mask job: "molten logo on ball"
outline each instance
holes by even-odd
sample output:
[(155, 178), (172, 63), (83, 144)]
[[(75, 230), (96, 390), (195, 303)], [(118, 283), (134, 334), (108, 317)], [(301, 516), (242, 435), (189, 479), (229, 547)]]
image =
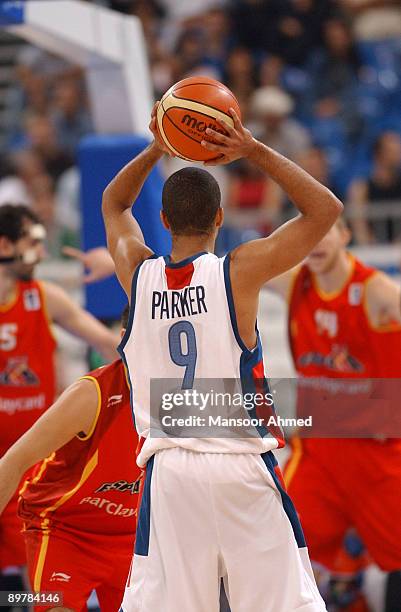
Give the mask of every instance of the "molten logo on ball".
[(173, 155), (178, 156), (188, 161), (200, 162), (214, 159), (216, 155), (215, 151), (209, 150), (201, 144), (204, 139), (213, 142), (213, 136), (209, 137), (206, 133), (208, 128), (225, 135), (226, 131), (218, 119), (224, 119), (228, 125), (233, 125), (230, 109), (233, 108), (239, 117), (241, 116), (238, 102), (232, 92), (223, 84), (207, 77), (199, 75), (180, 80), (164, 94), (157, 109), (157, 128), (160, 136)]
[(208, 124), (204, 121), (199, 121), (194, 117), (190, 116), (189, 114), (185, 114), (181, 119), (181, 123), (184, 124), (191, 129), (202, 133), (206, 131), (207, 128), (213, 129), (215, 131), (224, 134), (224, 131), (220, 127), (213, 123)]

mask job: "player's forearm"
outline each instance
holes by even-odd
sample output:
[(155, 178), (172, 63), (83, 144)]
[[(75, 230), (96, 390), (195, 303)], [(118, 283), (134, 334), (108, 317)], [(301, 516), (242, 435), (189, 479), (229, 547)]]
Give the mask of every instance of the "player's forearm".
[(64, 322), (62, 326), (76, 336), (80, 338), (101, 353), (102, 356), (108, 361), (112, 361), (118, 358), (117, 347), (120, 341), (119, 336), (107, 328), (92, 316), (84, 311), (80, 319), (74, 317)]
[(15, 492), (19, 484), (24, 473), (29, 466), (20, 466), (16, 460), (12, 457), (12, 453), (10, 451), (0, 459), (0, 516)]
[(94, 343), (95, 348), (99, 351), (106, 360), (111, 362), (115, 360), (119, 357), (117, 350), (118, 342), (116, 344), (116, 337), (111, 333), (106, 336), (102, 342), (97, 342), (96, 345)]
[(90, 345), (100, 352), (103, 357), (108, 361), (113, 361), (118, 358), (117, 347), (120, 341), (120, 337), (95, 319), (89, 316), (85, 316), (83, 323), (85, 327), (81, 329), (81, 333), (76, 334), (86, 341)]
[(122, 212), (131, 207), (139, 194), (146, 179), (155, 165), (162, 157), (163, 153), (153, 142), (121, 170), (108, 185), (103, 194), (103, 201), (102, 205), (104, 211)]
[(301, 213), (306, 216), (313, 217), (319, 217), (323, 216), (327, 219), (327, 214), (333, 214), (333, 222), (343, 209), (343, 205), (333, 193), (296, 164), (263, 144), (256, 141), (249, 154), (248, 159), (271, 177), (286, 193), (290, 199)]

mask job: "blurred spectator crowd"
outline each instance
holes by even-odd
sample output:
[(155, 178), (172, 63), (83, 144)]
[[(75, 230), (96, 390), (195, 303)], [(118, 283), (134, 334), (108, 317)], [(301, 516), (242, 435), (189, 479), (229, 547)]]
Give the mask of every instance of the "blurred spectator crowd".
[[(159, 98), (170, 85), (185, 76), (206, 75), (226, 83), (239, 100), (245, 125), (261, 140), (298, 163), (345, 201), (356, 243), (401, 242), (401, 3), (397, 0), (96, 0), (97, 4), (140, 17), (148, 47), (155, 97)], [(50, 251), (55, 256), (64, 244), (77, 244), (79, 235), (78, 174), (75, 167), (77, 145), (81, 137), (93, 130), (83, 76), (80, 69), (31, 46), (21, 46), (16, 63), (16, 79), (7, 92), (0, 164), (0, 203), (12, 200), (29, 203), (38, 211), (48, 228)], [(228, 225), (221, 239), (221, 250), (230, 248), (242, 240), (267, 233), (293, 213), (290, 203), (275, 184), (244, 160), (224, 170), (224, 196)]]

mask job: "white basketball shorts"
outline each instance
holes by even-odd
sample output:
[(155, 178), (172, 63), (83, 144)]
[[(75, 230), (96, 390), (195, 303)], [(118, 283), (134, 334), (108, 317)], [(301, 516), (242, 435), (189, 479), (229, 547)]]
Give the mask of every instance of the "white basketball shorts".
[(148, 461), (138, 521), (134, 557), (121, 608), (122, 612), (219, 612), (219, 591), (222, 577), (232, 612), (324, 612), (326, 608), (315, 583), (302, 531), (292, 502), (281, 486), (276, 467), (277, 463), (271, 451), (263, 455), (241, 454), (212, 454), (189, 451), (178, 447), (159, 451)]

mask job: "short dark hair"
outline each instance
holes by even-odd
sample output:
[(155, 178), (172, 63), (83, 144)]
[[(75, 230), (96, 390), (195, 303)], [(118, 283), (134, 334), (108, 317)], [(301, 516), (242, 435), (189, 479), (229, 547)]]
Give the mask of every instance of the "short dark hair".
[(214, 219), (221, 204), (221, 195), (218, 183), (210, 173), (202, 169), (194, 167), (188, 167), (173, 173), (166, 181), (163, 188), (162, 198), (163, 210), (170, 225), (172, 233), (178, 235), (187, 235), (208, 234), (212, 231)]
[(129, 304), (127, 304), (124, 309), (121, 315), (121, 320), (120, 318), (121, 326), (124, 330), (125, 329), (127, 328), (129, 317), (129, 313), (130, 309)]
[(4, 236), (14, 243), (18, 241), (22, 237), (24, 232), (23, 228), (24, 220), (28, 220), (34, 223), (41, 223), (38, 217), (31, 209), (24, 205), (5, 204), (5, 205), (0, 206), (0, 236)]

